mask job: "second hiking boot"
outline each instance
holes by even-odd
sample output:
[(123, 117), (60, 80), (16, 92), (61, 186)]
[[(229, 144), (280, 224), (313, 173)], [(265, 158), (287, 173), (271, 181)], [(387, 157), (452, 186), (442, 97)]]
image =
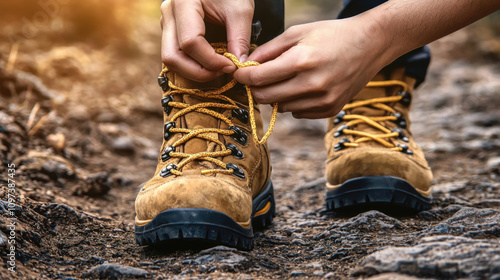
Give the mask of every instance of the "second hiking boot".
[(343, 214), (353, 214), (372, 209), (379, 210), (394, 215), (406, 215), (429, 209), (431, 205), (431, 189), (432, 173), (421, 150), (413, 140), (410, 130), (409, 109), (415, 80), (405, 75), (402, 68), (385, 73), (381, 72), (334, 118), (329, 119), (329, 128), (325, 138), (325, 144), (327, 151), (327, 163), (326, 167), (327, 187), (326, 206), (328, 210)]

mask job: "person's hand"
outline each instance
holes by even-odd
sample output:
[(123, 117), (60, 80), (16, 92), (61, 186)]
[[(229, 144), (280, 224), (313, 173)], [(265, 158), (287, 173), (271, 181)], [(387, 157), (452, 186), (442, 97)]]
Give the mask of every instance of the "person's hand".
[(254, 12), (254, 0), (166, 0), (161, 7), (162, 17), (161, 24), (163, 29), (162, 40), (162, 61), (168, 68), (186, 78), (201, 82), (209, 81), (224, 73), (232, 73), (237, 69), (230, 60), (216, 53), (205, 38), (205, 21), (226, 27), (228, 46), (228, 51), (241, 58), (245, 59), (248, 53), (250, 42), (252, 17)]
[(345, 19), (318, 22), (291, 27), (278, 37), (256, 49), (247, 60), (259, 61), (261, 65), (238, 69), (234, 74), (235, 78), (240, 82), (251, 86), (254, 97), (259, 103), (270, 104), (278, 102), (280, 112), (291, 112), (295, 118), (324, 118), (336, 115), (349, 100), (361, 90), (378, 71), (391, 62), (385, 53), (385, 39), (380, 36), (377, 26), (362, 22), (358, 19)]

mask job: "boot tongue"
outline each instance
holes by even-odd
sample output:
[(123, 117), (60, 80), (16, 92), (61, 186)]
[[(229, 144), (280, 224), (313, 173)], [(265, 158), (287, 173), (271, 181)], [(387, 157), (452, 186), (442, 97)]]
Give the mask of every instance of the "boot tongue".
[[(181, 127), (193, 130), (208, 128), (219, 128), (219, 119), (203, 113), (195, 112), (191, 112), (181, 116)], [(198, 89), (205, 90), (216, 89), (221, 87), (230, 81), (231, 77), (226, 75), (206, 83), (195, 82), (184, 78), (176, 74), (175, 74), (172, 81), (175, 85), (187, 89)], [(217, 148), (214, 142), (195, 137), (184, 143), (184, 152), (188, 154), (193, 154), (203, 152), (212, 152)], [(188, 94), (184, 94), (182, 97), (182, 102), (189, 105), (193, 105), (208, 102), (217, 102), (217, 100), (208, 98), (204, 98)], [(194, 161), (185, 166), (185, 170), (200, 168), (200, 164), (204, 168), (215, 168), (215, 164), (205, 161)], [(219, 138), (217, 133), (207, 133), (206, 135), (212, 138), (218, 139)]]
[[(358, 101), (384, 97), (390, 96), (394, 96), (400, 89), (397, 87), (376, 87), (370, 88), (366, 87), (351, 100), (353, 101)], [(364, 106), (362, 107), (358, 107), (350, 110), (350, 114), (362, 115), (371, 117), (374, 116), (385, 116), (390, 113), (386, 111), (368, 106)], [(396, 80), (402, 80), (404, 73), (404, 69), (396, 69), (398, 70), (393, 70), (389, 73), (384, 73), (384, 71), (379, 72), (371, 81), (384, 81), (393, 79)], [(383, 134), (383, 132), (365, 123), (357, 124), (353, 129), (373, 134)], [(369, 141), (360, 144), (369, 146), (376, 145), (381, 145), (373, 141)], [(391, 104), (385, 103), (384, 104), (391, 106)]]

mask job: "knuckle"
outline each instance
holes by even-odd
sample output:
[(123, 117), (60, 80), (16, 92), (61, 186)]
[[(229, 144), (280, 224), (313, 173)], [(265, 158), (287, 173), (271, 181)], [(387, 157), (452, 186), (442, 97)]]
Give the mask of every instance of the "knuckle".
[(302, 72), (307, 71), (314, 67), (315, 65), (315, 64), (314, 60), (310, 58), (310, 56), (305, 53), (300, 56), (297, 59), (295, 63), (295, 68), (297, 72)]
[(181, 37), (179, 40), (179, 45), (180, 49), (187, 53), (189, 53), (193, 51), (196, 46), (197, 42), (197, 41), (196, 37)]
[(266, 98), (263, 94), (259, 92), (255, 92), (254, 94), (253, 92), (254, 99), (259, 103), (266, 104), (268, 103)]
[(162, 52), (161, 58), (163, 63), (164, 64), (168, 67), (170, 67), (174, 66), (176, 62), (176, 58), (174, 54), (170, 52)]
[(311, 77), (304, 82), (304, 87), (308, 89), (309, 92), (323, 92), (324, 90), (324, 83), (322, 80), (315, 77)]
[(258, 71), (250, 71), (249, 76), (248, 74), (249, 83), (250, 85), (257, 86), (261, 86), (263, 85), (263, 81), (262, 76)]

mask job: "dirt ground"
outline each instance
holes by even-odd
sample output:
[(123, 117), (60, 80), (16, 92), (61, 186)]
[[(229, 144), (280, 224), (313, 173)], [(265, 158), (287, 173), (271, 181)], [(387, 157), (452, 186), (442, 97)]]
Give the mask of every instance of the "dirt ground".
[[(295, 120), (289, 115), (279, 115), (277, 126), (269, 141), (278, 214), (271, 227), (255, 234), (256, 248), (249, 253), (219, 246), (214, 249), (165, 247), (153, 249), (136, 246), (133, 232), (134, 202), (139, 184), (149, 179), (154, 172), (162, 136), (161, 92), (156, 83), (159, 70), (159, 29), (156, 1), (146, 1), (125, 7), (116, 1), (93, 1), (83, 4), (59, 4), (57, 12), (45, 14), (49, 20), (42, 22), (40, 11), (47, 11), (40, 6), (15, 14), (25, 1), (7, 4), (0, 28), (0, 196), (0, 253), (4, 263), (0, 267), (0, 279), (77, 279), (142, 277), (153, 279), (213, 279), (328, 278), (335, 279), (366, 278), (376, 274), (393, 279), (406, 277), (484, 279), (500, 277), (499, 262), (486, 264), (486, 272), (467, 272), (457, 259), (459, 269), (453, 273), (439, 266), (433, 270), (415, 269), (367, 269), (371, 255), (389, 247), (410, 247), (420, 244), (422, 237), (433, 235), (465, 236), (498, 245), (500, 234), (498, 215), (500, 208), (500, 53), (499, 14), (431, 44), (434, 57), (426, 83), (416, 91), (412, 110), (413, 134), (425, 152), (434, 173), (433, 208), (416, 216), (392, 218), (374, 211), (351, 217), (335, 217), (324, 213), (324, 160), (323, 135), (326, 127), (325, 120)], [(475, 227), (463, 219), (460, 230), (442, 230), (442, 225), (456, 220), (457, 214), (464, 210), (491, 214), (494, 219), (480, 228), (482, 214), (477, 214)], [(10, 234), (14, 234), (16, 259), (15, 273), (9, 270)], [(312, 8), (309, 15), (295, 14), (289, 23), (306, 21), (320, 10)], [(10, 227), (12, 217), (16, 219), (15, 232)], [(263, 115), (269, 120), (269, 110)]]

